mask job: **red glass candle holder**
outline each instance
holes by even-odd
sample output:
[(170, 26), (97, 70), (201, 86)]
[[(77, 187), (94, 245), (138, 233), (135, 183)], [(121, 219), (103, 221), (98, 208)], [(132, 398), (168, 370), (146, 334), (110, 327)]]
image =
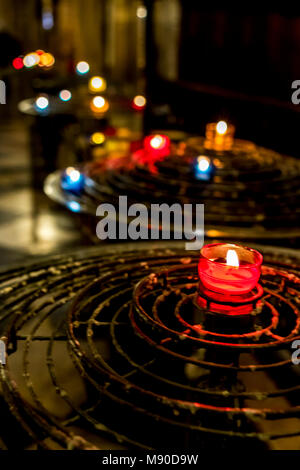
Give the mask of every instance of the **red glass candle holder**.
[[(220, 244), (209, 244), (202, 248), (200, 253), (199, 270), (199, 277), (204, 287), (211, 291), (226, 295), (241, 295), (249, 293), (257, 285), (261, 271), (261, 266), (263, 259), (262, 255), (257, 251), (252, 249), (232, 244)], [(230, 265), (230, 261), (228, 261), (228, 251), (237, 253), (233, 260), (238, 259), (238, 265)]]
[[(259, 283), (251, 292), (246, 294), (234, 295), (217, 293), (204, 288), (201, 282), (198, 290), (197, 303), (198, 306), (207, 310), (210, 312), (235, 316), (239, 316), (251, 313), (255, 309), (261, 306), (261, 299), (263, 295), (263, 290)], [(251, 316), (253, 320), (253, 315), (251, 315)]]
[(200, 307), (205, 308), (213, 312), (234, 315), (248, 314), (259, 305), (263, 292), (262, 288), (258, 283), (261, 271), (261, 266), (263, 258), (261, 254), (255, 250), (248, 248), (232, 244), (211, 244), (203, 247), (200, 252), (199, 271), (200, 282), (199, 286), (197, 303)]

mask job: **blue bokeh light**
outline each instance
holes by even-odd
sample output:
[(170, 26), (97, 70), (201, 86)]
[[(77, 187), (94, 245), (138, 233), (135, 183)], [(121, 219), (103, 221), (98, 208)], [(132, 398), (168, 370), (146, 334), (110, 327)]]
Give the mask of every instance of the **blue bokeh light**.
[(76, 213), (80, 212), (81, 207), (80, 203), (79, 203), (76, 201), (69, 201), (67, 204), (67, 206), (71, 211)]
[(72, 167), (68, 167), (64, 172), (61, 179), (61, 186), (64, 190), (72, 192), (79, 192), (83, 189), (84, 185), (84, 175), (78, 170)]
[(42, 14), (42, 26), (44, 30), (50, 30), (53, 28), (54, 24), (54, 20), (53, 13), (50, 11), (44, 11)]
[(209, 157), (204, 156), (200, 156), (196, 158), (194, 165), (194, 174), (196, 179), (204, 181), (207, 181), (211, 179), (214, 168), (211, 161)]

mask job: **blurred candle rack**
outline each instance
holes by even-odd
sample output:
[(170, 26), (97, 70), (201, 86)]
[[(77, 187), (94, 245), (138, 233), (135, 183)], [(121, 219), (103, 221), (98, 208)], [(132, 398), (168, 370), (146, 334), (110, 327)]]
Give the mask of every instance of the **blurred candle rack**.
[(207, 124), (206, 129), (206, 136), (204, 145), (206, 149), (210, 149), (220, 151), (229, 150), (233, 147), (235, 128), (232, 124), (228, 124), (224, 121), (220, 121), (216, 123), (211, 123)]

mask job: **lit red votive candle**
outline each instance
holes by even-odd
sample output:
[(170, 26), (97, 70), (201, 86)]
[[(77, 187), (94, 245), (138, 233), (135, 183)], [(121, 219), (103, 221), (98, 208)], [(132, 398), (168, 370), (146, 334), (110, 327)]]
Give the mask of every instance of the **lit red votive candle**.
[(200, 252), (200, 259), (198, 268), (200, 280), (203, 286), (210, 291), (231, 296), (249, 294), (257, 284), (261, 273), (261, 265), (264, 257), (257, 251), (253, 249), (232, 244), (226, 244), (220, 243), (218, 244), (211, 244), (203, 246)]
[(167, 156), (170, 152), (170, 147), (171, 143), (169, 137), (165, 135), (155, 134), (157, 135), (152, 135), (145, 137), (144, 142), (144, 150), (153, 154), (158, 154), (162, 156)]

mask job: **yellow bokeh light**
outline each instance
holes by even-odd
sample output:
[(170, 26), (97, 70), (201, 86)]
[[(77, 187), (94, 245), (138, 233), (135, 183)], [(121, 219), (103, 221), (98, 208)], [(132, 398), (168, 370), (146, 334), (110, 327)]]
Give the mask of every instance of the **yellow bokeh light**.
[(219, 121), (216, 126), (216, 130), (218, 134), (223, 135), (227, 132), (227, 127), (228, 129), (227, 123), (224, 121)]
[(54, 56), (50, 53), (43, 53), (39, 58), (39, 66), (44, 67), (50, 67), (54, 65), (55, 61), (55, 60)]
[(141, 108), (139, 107), (144, 107), (146, 104), (146, 99), (145, 97), (141, 95), (138, 95), (134, 97), (133, 102), (135, 106)]
[(91, 110), (95, 112), (99, 112), (103, 113), (107, 111), (109, 107), (109, 103), (108, 102), (104, 97), (100, 96), (95, 96), (92, 100), (90, 104), (90, 106)]
[(47, 53), (42, 50), (37, 50), (36, 52), (32, 52), (26, 55), (25, 56), (23, 60), (24, 66), (28, 68), (34, 67), (34, 66), (38, 65), (41, 67), (49, 67), (53, 66), (55, 62), (55, 58), (54, 57), (51, 53)]
[(147, 16), (147, 8), (144, 6), (142, 5), (138, 7), (136, 11), (136, 14), (139, 19), (145, 19)]
[(106, 80), (103, 78), (99, 76), (93, 76), (89, 81), (89, 90), (93, 92), (102, 92), (106, 90), (107, 86)]
[(105, 135), (103, 133), (99, 132), (96, 132), (92, 134), (91, 138), (91, 142), (96, 145), (101, 145), (105, 140)]

